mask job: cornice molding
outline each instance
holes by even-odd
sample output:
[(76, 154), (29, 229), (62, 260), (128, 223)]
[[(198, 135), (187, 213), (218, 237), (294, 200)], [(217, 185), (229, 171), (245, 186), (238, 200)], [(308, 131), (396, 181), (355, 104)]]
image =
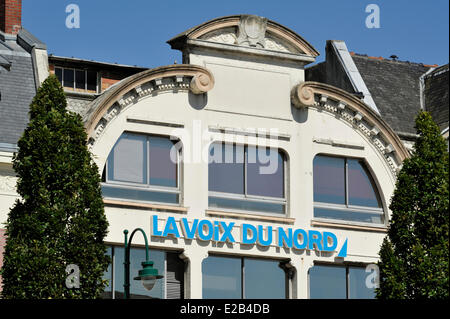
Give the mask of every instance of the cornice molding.
[(119, 113), (128, 106), (140, 99), (161, 91), (178, 90), (190, 91), (194, 94), (202, 94), (211, 90), (214, 86), (215, 81), (211, 72), (207, 69), (203, 67), (195, 65), (180, 64), (160, 67), (154, 69), (146, 70), (124, 79), (111, 87), (90, 104), (88, 108), (88, 112), (84, 114), (83, 118), (88, 136), (88, 143), (90, 148), (109, 122)]
[(291, 101), (294, 106), (298, 108), (307, 108), (311, 107), (327, 111), (336, 115), (357, 129), (372, 143), (385, 159), (394, 175), (396, 175), (404, 159), (409, 158), (409, 152), (403, 144), (398, 136), (386, 122), (367, 105), (359, 99), (351, 94), (343, 90), (327, 84), (316, 82), (303, 82), (293, 88), (291, 92)]
[(246, 22), (246, 19), (256, 17), (264, 20), (266, 24), (265, 26), (266, 40), (270, 41), (269, 49), (275, 50), (280, 44), (277, 39), (286, 44), (293, 49), (296, 53), (307, 55), (316, 58), (320, 53), (309, 43), (298, 34), (286, 27), (271, 20), (251, 15), (233, 15), (218, 18), (211, 20), (190, 29), (176, 36), (167, 42), (170, 44), (173, 49), (183, 50), (187, 40), (200, 40), (209, 36), (220, 36), (221, 32), (228, 36), (230, 28), (234, 29), (233, 36), (238, 40), (242, 26), (242, 22)]

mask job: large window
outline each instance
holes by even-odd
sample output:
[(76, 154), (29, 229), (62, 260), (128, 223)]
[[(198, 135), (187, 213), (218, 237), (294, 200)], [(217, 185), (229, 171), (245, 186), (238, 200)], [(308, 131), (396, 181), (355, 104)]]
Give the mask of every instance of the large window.
[(241, 210), (267, 213), (286, 214), (286, 199), (285, 172), (286, 160), (284, 154), (279, 150), (266, 147), (245, 146), (241, 145), (220, 143), (215, 143), (211, 145), (209, 153), (209, 208), (222, 208), (234, 210)]
[(63, 87), (76, 91), (88, 92), (95, 93), (97, 92), (97, 72), (89, 70), (85, 70), (68, 68), (55, 67), (55, 74)]
[(363, 160), (350, 158), (346, 158), (317, 155), (314, 160), (314, 217), (357, 222), (374, 223), (380, 224), (384, 222), (382, 204), (375, 184)]
[(104, 183), (102, 183), (102, 189), (104, 197), (111, 198), (116, 198), (136, 201), (155, 202), (160, 202), (172, 204), (178, 204), (180, 201), (179, 170), (178, 160), (179, 154), (175, 146), (175, 142), (166, 137), (146, 135), (124, 132), (114, 146), (108, 157), (104, 174)]
[(203, 299), (262, 299), (266, 298), (273, 299), (280, 299), (287, 298), (286, 287), (287, 277), (282, 265), (279, 261), (262, 259), (210, 256), (204, 260), (202, 265), (203, 289)]
[(375, 289), (371, 287), (368, 287), (366, 282), (370, 273), (366, 272), (364, 267), (349, 266), (316, 265), (309, 270), (309, 294), (311, 299), (371, 299), (375, 298)]
[[(149, 291), (144, 288), (141, 282), (132, 279), (137, 276), (139, 270), (142, 269), (141, 262), (145, 260), (145, 249), (141, 248), (130, 248), (130, 298), (135, 299), (155, 298), (162, 299), (182, 299), (184, 294), (183, 277), (184, 279), (184, 262), (178, 257), (178, 253), (159, 250), (150, 250), (149, 253), (150, 260), (154, 261), (154, 267), (158, 270), (158, 274), (165, 276), (161, 279), (157, 280), (155, 286)], [(103, 295), (105, 299), (124, 299), (124, 248), (119, 246), (109, 246), (107, 253), (111, 258), (112, 262), (109, 266), (103, 277), (104, 280), (108, 280), (108, 284)]]

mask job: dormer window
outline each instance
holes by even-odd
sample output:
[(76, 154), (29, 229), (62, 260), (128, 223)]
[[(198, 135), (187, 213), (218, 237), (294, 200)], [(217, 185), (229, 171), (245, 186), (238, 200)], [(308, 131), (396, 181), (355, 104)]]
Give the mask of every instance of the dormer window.
[(97, 72), (89, 70), (55, 67), (55, 74), (63, 87), (71, 91), (91, 93), (98, 93), (97, 84)]

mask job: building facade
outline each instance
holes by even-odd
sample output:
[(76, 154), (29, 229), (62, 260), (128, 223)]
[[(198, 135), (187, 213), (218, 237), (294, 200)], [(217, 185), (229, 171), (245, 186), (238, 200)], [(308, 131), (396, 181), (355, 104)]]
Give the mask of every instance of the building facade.
[[(402, 161), (409, 156), (407, 139), (414, 139), (413, 134), (401, 136), (385, 114), (383, 101), (376, 96), (359, 73), (344, 71), (352, 69), (354, 61), (340, 42), (328, 42), (327, 61), (312, 68), (305, 67), (315, 62), (319, 52), (297, 33), (274, 21), (253, 15), (234, 15), (211, 20), (188, 30), (167, 41), (171, 47), (182, 52), (183, 63), (150, 69), (50, 56), (48, 71), (57, 75), (66, 91), (70, 109), (82, 115), (88, 135), (88, 146), (99, 169), (109, 230), (106, 240), (112, 262), (104, 278), (110, 280), (104, 298), (121, 298), (123, 294), (124, 230), (142, 229), (149, 237), (150, 257), (163, 277), (150, 292), (145, 290), (135, 280), (130, 287), (133, 298), (374, 298), (373, 276), (380, 246), (386, 234), (390, 213), (388, 206)], [(15, 178), (11, 166), (10, 153), (5, 142), (1, 150), (0, 222), (6, 221), (8, 211), (17, 196), (14, 192)], [(143, 237), (136, 235), (131, 252), (131, 275), (136, 274), (145, 255)], [(326, 63), (339, 63), (341, 68), (330, 66)]]

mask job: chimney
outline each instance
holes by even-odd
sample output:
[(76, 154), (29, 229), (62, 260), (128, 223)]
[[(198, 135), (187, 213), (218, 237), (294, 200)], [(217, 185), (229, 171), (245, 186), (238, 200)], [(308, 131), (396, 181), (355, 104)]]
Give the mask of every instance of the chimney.
[(0, 31), (5, 32), (3, 33), (15, 35), (19, 32), (21, 28), (22, 0), (0, 0)]

